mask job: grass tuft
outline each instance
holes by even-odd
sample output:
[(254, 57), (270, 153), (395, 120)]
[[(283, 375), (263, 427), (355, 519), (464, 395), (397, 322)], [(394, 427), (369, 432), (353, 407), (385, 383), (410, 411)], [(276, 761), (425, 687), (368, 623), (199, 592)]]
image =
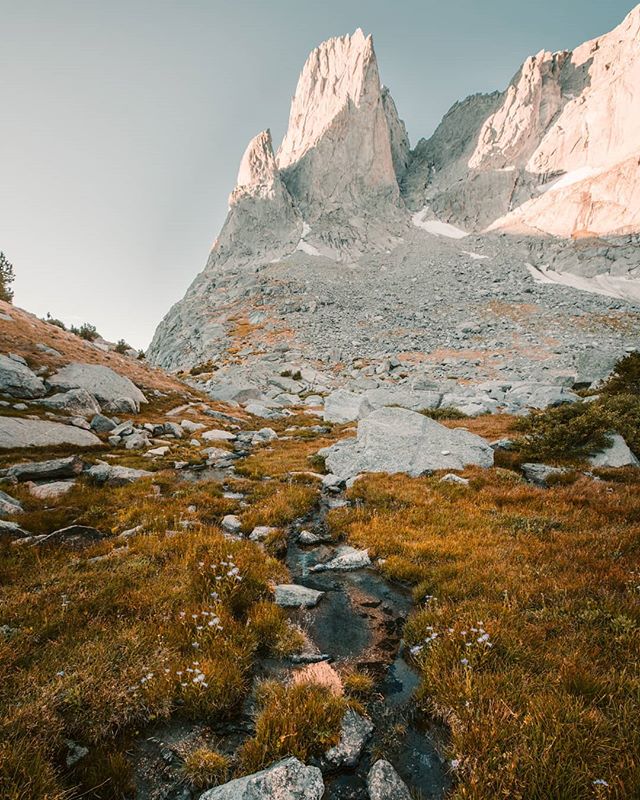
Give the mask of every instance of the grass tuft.
[(320, 684), (304, 682), (288, 685), (273, 681), (265, 681), (260, 685), (257, 695), (259, 710), (257, 715), (255, 736), (243, 745), (240, 752), (240, 759), (243, 771), (249, 773), (259, 770), (284, 757), (294, 756), (306, 763), (309, 758), (322, 755), (326, 750), (338, 742), (341, 722), (347, 707), (345, 699), (332, 693), (330, 689)]

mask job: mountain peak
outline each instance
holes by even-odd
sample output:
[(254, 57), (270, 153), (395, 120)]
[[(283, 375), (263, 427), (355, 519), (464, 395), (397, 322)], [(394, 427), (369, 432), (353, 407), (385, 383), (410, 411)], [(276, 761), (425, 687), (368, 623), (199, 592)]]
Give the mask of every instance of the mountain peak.
[(274, 193), (274, 185), (278, 177), (278, 171), (273, 150), (271, 134), (269, 128), (256, 136), (250, 141), (241, 160), (235, 189), (231, 194), (229, 204), (234, 205), (240, 199), (248, 195), (266, 197), (272, 197)]
[(374, 92), (379, 91), (380, 83), (372, 36), (366, 36), (359, 27), (353, 34), (332, 38), (322, 43), (310, 53), (301, 72), (291, 106), (288, 129), (278, 153), (278, 164), (282, 169), (301, 159), (309, 149), (315, 145), (338, 114), (350, 103), (359, 108), (368, 87)]

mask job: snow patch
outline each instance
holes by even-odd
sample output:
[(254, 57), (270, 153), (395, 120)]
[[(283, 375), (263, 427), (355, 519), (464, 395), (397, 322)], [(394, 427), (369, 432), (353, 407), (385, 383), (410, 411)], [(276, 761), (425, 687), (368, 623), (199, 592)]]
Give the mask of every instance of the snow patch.
[(536, 283), (562, 285), (588, 292), (621, 299), (640, 302), (640, 280), (613, 276), (606, 274), (595, 276), (591, 278), (564, 272), (557, 272), (545, 266), (539, 268), (529, 263), (526, 263), (527, 268)]
[(303, 226), (300, 240), (297, 245), (295, 251), (300, 251), (308, 255), (315, 256), (320, 256), (321, 254), (316, 247), (305, 241), (305, 237), (311, 232), (311, 226), (305, 221), (303, 221)]
[(453, 225), (437, 220), (426, 220), (425, 217), (428, 212), (427, 207), (421, 211), (412, 215), (412, 222), (414, 226), (426, 231), (431, 234), (437, 236), (444, 236), (448, 238), (461, 239), (467, 237), (468, 233)]
[(463, 250), (462, 253), (474, 260), (482, 260), (489, 259), (489, 256), (479, 254), (472, 251), (467, 251)]
[(571, 171), (567, 172), (556, 181), (550, 184), (546, 189), (543, 186), (543, 191), (556, 191), (573, 185), (583, 180), (599, 175), (603, 170), (587, 166), (584, 166)]

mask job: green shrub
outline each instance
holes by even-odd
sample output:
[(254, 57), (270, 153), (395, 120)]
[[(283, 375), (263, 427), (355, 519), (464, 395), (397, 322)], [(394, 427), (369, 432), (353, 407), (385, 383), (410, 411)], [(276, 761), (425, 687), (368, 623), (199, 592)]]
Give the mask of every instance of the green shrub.
[(547, 459), (566, 460), (583, 459), (603, 449), (609, 442), (607, 434), (614, 431), (620, 434), (634, 452), (640, 453), (640, 397), (631, 394), (605, 395), (591, 403), (579, 402), (534, 412), (529, 416), (518, 421), (517, 428), (524, 433), (522, 452), (525, 458), (532, 460), (543, 460)]
[(132, 348), (130, 346), (124, 339), (120, 338), (114, 347), (114, 351), (120, 354), (124, 354)]
[(72, 333), (87, 341), (94, 341), (100, 336), (95, 326), (88, 323), (83, 323), (79, 328), (72, 325), (69, 330)]
[(603, 388), (602, 393), (608, 396), (623, 395), (629, 394), (636, 395), (640, 395), (640, 352), (634, 352), (619, 360), (616, 364), (613, 372)]
[(466, 419), (468, 415), (451, 406), (443, 406), (443, 407), (432, 409), (424, 409), (420, 411), (421, 414), (435, 420), (453, 420)]
[(60, 320), (51, 316), (50, 312), (47, 312), (46, 317), (42, 320), (61, 329), (62, 330), (66, 330), (66, 326), (63, 321)]

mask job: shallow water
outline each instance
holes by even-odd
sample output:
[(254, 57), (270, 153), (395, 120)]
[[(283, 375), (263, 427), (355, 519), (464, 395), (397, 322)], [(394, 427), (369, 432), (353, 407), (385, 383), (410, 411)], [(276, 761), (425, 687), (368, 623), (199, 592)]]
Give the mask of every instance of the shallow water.
[[(377, 679), (376, 689), (367, 709), (375, 725), (374, 733), (357, 768), (325, 777), (326, 789), (325, 800), (363, 800), (368, 797), (366, 790), (366, 776), (372, 763), (382, 755), (389, 760), (417, 797), (433, 800), (443, 797), (451, 784), (446, 762), (439, 754), (437, 742), (443, 743), (445, 732), (427, 721), (416, 708), (414, 696), (420, 681), (419, 675), (402, 655), (402, 628), (412, 605), (408, 590), (387, 581), (374, 569), (340, 572), (309, 573), (309, 567), (332, 556), (333, 547), (324, 545), (308, 548), (298, 546), (292, 534), (287, 554), (287, 562), (293, 582), (327, 592), (316, 608), (291, 614), (302, 625), (319, 650), (338, 662), (344, 661), (371, 672)], [(305, 526), (323, 532), (327, 506), (322, 503), (311, 519), (305, 520)]]

